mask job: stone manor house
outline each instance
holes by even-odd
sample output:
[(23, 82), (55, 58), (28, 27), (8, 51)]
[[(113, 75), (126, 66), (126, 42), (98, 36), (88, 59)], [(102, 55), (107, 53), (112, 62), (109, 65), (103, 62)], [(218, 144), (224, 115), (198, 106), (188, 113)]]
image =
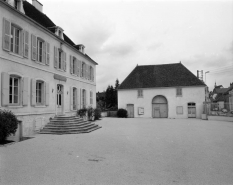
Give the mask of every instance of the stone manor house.
[(49, 122), (49, 118), (59, 115), (75, 115), (78, 109), (89, 106), (96, 107), (96, 67), (97, 63), (88, 56), (85, 52), (85, 46), (81, 44), (76, 45), (64, 32), (62, 28), (52, 22), (43, 12), (43, 5), (36, 0), (32, 0), (32, 4), (24, 0), (0, 0), (0, 34), (0, 88), (1, 92), (0, 103), (0, 109), (10, 110), (17, 115), (18, 119), (22, 121), (22, 130), (24, 136), (31, 135), (37, 130), (41, 129), (45, 124)]

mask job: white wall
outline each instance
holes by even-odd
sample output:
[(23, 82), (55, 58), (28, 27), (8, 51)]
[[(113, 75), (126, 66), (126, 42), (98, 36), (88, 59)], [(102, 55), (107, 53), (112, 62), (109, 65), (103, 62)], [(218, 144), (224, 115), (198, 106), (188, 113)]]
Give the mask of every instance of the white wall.
[[(49, 117), (46, 115), (52, 116), (49, 114), (55, 114), (56, 100), (56, 86), (58, 82), (64, 85), (64, 109), (65, 113), (69, 114), (76, 111), (71, 111), (70, 106), (70, 86), (76, 87), (80, 91), (81, 88), (86, 89), (87, 93), (87, 106), (91, 105), (90, 104), (90, 90), (94, 91), (93, 92), (93, 103), (92, 107), (96, 107), (96, 100), (95, 96), (96, 92), (96, 75), (94, 72), (94, 82), (74, 75), (70, 74), (70, 55), (75, 56), (78, 60), (83, 61), (87, 64), (92, 65), (95, 73), (96, 69), (96, 65), (91, 61), (78, 52), (73, 49), (69, 46), (63, 43), (62, 49), (66, 52), (66, 61), (67, 65), (66, 72), (58, 70), (54, 68), (54, 46), (59, 47), (61, 42), (54, 36), (23, 16), (12, 10), (4, 5), (0, 3), (0, 71), (0, 109), (5, 109), (10, 110), (20, 117), (23, 121), (23, 125), (24, 135), (30, 135), (31, 131), (29, 132), (25, 127), (32, 128), (34, 120), (32, 119), (40, 119), (37, 117)], [(2, 72), (19, 74), (22, 77), (29, 77), (28, 92), (28, 105), (24, 106), (2, 106), (1, 98), (2, 94), (1, 77)], [(29, 32), (29, 57), (27, 58), (21, 57), (6, 51), (2, 49), (3, 35), (3, 17), (13, 22)], [(31, 57), (31, 34), (37, 35), (45, 40), (45, 41), (50, 43), (50, 64), (49, 66), (41, 64), (32, 60)], [(31, 106), (31, 79), (41, 79), (49, 83), (49, 106), (43, 106), (39, 107)], [(66, 77), (66, 82), (54, 79), (54, 74), (57, 74)], [(79, 104), (80, 106), (80, 96), (79, 98)], [(26, 124), (26, 120), (30, 120)], [(31, 125), (28, 123), (31, 122)]]
[[(160, 95), (165, 96), (168, 102), (168, 118), (187, 118), (188, 116), (188, 112), (187, 103), (192, 102), (196, 103), (196, 112), (197, 118), (201, 118), (202, 111), (203, 107), (203, 103), (205, 99), (205, 87), (182, 87), (182, 97), (177, 97), (176, 94), (176, 88), (159, 88), (147, 89), (143, 89), (143, 98), (138, 98), (137, 95), (137, 89), (129, 90), (118, 90), (118, 108), (122, 108), (126, 109), (127, 104), (134, 104), (134, 116), (137, 117), (152, 117), (152, 100), (155, 96)], [(183, 114), (181, 115), (177, 115), (176, 110), (177, 105), (178, 106), (183, 106)], [(144, 115), (138, 115), (138, 107), (143, 107), (144, 109)]]

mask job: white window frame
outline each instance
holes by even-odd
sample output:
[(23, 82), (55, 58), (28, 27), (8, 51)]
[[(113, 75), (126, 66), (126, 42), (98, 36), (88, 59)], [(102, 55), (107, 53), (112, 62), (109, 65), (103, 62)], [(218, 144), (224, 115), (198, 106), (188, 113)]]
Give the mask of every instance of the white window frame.
[[(20, 105), (20, 101), (21, 99), (20, 95), (21, 89), (21, 77), (13, 75), (10, 75), (9, 79), (10, 83), (9, 81), (9, 105)], [(14, 79), (17, 79), (18, 80), (18, 84), (17, 88), (18, 88), (16, 95), (17, 95), (17, 102), (14, 102), (15, 98), (15, 92)], [(12, 85), (10, 84), (11, 82), (12, 80)], [(10, 91), (11, 91), (13, 92), (10, 93)]]
[[(20, 50), (22, 46), (21, 40), (22, 34), (22, 29), (17, 26), (13, 24), (11, 24), (11, 37), (10, 48), (10, 52), (11, 52), (15, 54), (20, 55)], [(18, 51), (16, 51), (17, 41), (18, 43)], [(19, 33), (18, 37), (16, 35), (16, 31), (18, 31), (18, 35)], [(16, 41), (16, 37), (19, 38)]]
[[(46, 43), (44, 41), (38, 38), (37, 39), (37, 61), (43, 63), (43, 47), (45, 46), (42, 46)], [(41, 56), (40, 54), (41, 51)]]
[[(45, 105), (45, 82), (41, 80), (36, 80), (36, 104), (37, 106), (44, 105)], [(38, 84), (41, 84), (41, 89), (38, 89)], [(39, 96), (38, 92), (41, 91), (41, 93)]]

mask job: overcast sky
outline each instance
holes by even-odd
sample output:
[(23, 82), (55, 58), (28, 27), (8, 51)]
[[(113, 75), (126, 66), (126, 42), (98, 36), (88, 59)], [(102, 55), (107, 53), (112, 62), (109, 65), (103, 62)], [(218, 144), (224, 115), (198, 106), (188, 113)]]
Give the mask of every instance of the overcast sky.
[(206, 76), (208, 86), (212, 90), (215, 82), (219, 85), (226, 87), (233, 81), (233, 0), (203, 1), (192, 0), (184, 1), (163, 1), (153, 0), (147, 1), (143, 0), (115, 0), (111, 1), (91, 0), (39, 0), (43, 5), (44, 13), (57, 25), (63, 28), (65, 33), (77, 44), (84, 44), (86, 53), (98, 63), (97, 70), (97, 91), (101, 91), (105, 90), (109, 84), (114, 85), (117, 77), (121, 83), (134, 68), (137, 65), (151, 65), (182, 62), (188, 69), (196, 75), (196, 70), (210, 71)]

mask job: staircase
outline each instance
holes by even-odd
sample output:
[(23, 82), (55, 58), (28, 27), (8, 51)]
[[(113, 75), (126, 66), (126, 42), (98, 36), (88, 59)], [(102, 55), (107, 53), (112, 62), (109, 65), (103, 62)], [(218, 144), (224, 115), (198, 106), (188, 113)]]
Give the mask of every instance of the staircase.
[(91, 132), (97, 129), (101, 128), (101, 127), (89, 121), (85, 121), (81, 118), (73, 116), (56, 116), (58, 117), (54, 117), (40, 132), (40, 134), (72, 134), (87, 133)]

